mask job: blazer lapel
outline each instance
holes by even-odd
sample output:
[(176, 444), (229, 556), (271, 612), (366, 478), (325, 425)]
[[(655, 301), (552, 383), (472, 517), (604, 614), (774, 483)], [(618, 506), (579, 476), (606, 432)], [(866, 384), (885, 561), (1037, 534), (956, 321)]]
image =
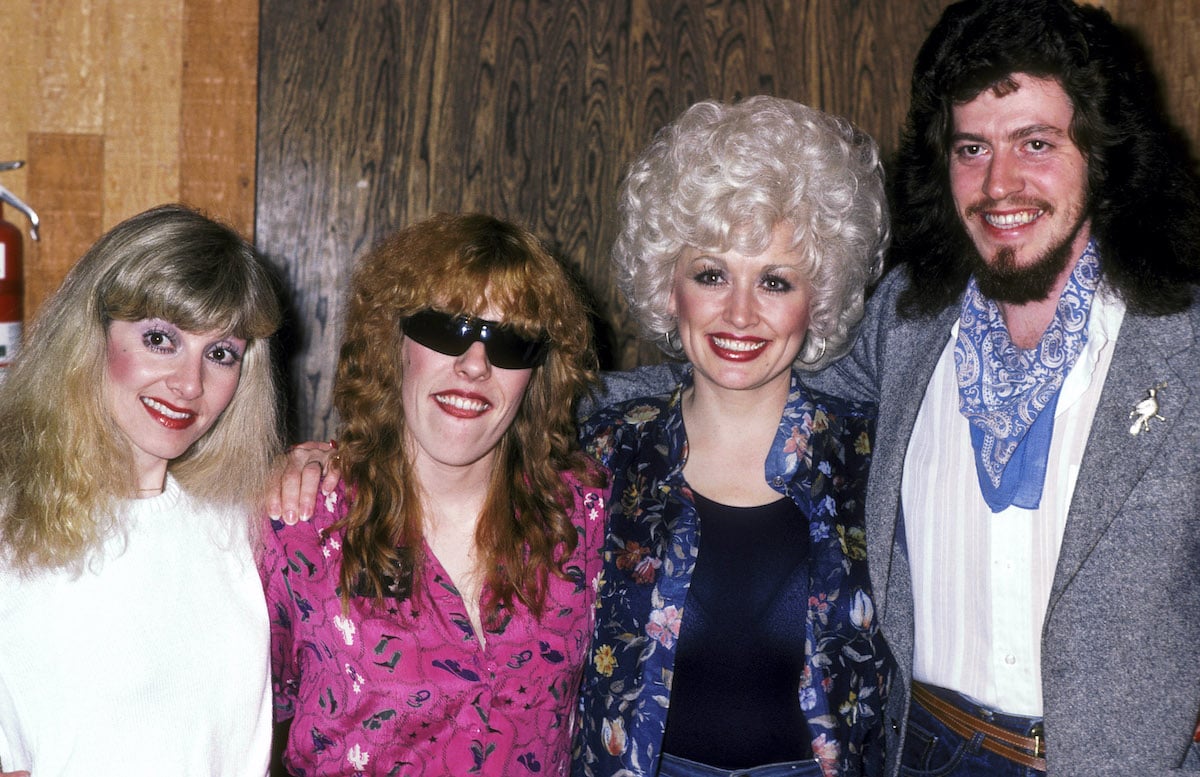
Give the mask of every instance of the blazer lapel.
[[(1195, 333), (1187, 314), (1149, 317), (1126, 313), (1095, 416), (1072, 499), (1047, 613), (1048, 620), (1064, 591), (1114, 520), (1141, 478), (1157, 459), (1170, 453), (1163, 449), (1192, 393), (1189, 381), (1200, 372), (1200, 354), (1194, 346)], [(1130, 412), (1159, 383), (1167, 384), (1157, 395), (1163, 421), (1153, 420), (1148, 431), (1132, 436)]]

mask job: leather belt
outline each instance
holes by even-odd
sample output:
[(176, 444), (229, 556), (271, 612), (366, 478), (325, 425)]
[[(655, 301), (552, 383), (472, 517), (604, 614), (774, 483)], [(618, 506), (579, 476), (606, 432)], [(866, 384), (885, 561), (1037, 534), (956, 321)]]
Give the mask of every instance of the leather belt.
[(966, 740), (971, 740), (978, 734), (982, 735), (981, 747), (1020, 765), (1045, 772), (1046, 768), (1045, 751), (1045, 741), (1039, 725), (1033, 737), (1026, 737), (998, 726), (980, 717), (968, 712), (937, 696), (921, 683), (914, 681), (912, 685), (912, 698), (952, 731)]

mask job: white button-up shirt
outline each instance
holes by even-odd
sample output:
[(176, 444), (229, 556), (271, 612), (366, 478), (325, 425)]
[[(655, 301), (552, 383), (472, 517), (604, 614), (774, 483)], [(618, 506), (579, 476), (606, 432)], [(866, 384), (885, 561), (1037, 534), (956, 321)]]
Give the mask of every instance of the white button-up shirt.
[(1009, 508), (992, 514), (980, 492), (968, 422), (960, 413), (954, 354), (958, 325), (953, 326), (923, 400), (906, 455), (902, 487), (906, 539), (912, 574), (915, 614), (914, 679), (958, 691), (983, 704), (1013, 714), (1042, 716), (1040, 657), (1042, 628), (1075, 483), (1125, 310), (1124, 304), (1102, 286), (1093, 300), (1088, 326), (1088, 341), (1065, 380), (1059, 398), (1042, 497), (1038, 509)]

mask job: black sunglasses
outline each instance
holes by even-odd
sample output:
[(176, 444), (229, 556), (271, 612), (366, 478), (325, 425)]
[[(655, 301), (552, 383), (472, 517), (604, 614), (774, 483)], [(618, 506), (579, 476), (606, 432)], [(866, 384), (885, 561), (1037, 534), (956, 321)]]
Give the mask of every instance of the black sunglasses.
[(529, 339), (517, 333), (510, 327), (501, 323), (462, 315), (453, 315), (428, 308), (409, 317), (403, 323), (403, 333), (421, 345), (443, 354), (454, 356), (462, 355), (476, 342), (483, 342), (488, 361), (495, 367), (503, 369), (530, 369), (541, 364), (547, 352), (547, 338)]

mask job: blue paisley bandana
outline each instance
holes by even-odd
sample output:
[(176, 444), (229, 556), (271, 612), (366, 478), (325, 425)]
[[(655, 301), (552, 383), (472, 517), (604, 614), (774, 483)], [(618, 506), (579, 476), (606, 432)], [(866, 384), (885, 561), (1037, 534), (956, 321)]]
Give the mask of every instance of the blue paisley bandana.
[(996, 302), (982, 296), (972, 276), (963, 300), (954, 354), (960, 398), (960, 412), (970, 423), (978, 479), (985, 502), (994, 513), (1013, 505), (1034, 510), (1040, 503), (1052, 435), (1056, 405), (1063, 382), (1087, 341), (1087, 322), (1100, 275), (1099, 258), (1094, 241), (1089, 241), (1059, 300), (1055, 316), (1036, 348), (1024, 351), (1013, 344)]

